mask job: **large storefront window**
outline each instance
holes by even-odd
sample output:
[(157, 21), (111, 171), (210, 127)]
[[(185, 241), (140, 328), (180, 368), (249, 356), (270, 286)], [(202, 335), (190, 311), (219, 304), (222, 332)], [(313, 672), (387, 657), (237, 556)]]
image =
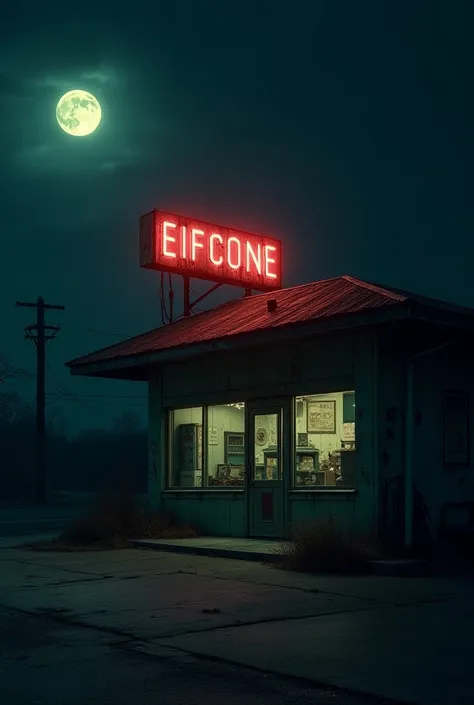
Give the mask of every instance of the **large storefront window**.
[(298, 488), (309, 487), (348, 489), (355, 487), (355, 394), (351, 391), (317, 395), (295, 397), (295, 460), (294, 485)]
[(219, 405), (207, 407), (207, 478), (208, 485), (212, 487), (243, 487), (245, 476), (245, 403), (236, 403)]
[[(169, 412), (170, 454), (170, 469), (169, 486), (180, 488), (200, 488), (204, 486), (224, 488), (243, 487), (245, 478), (245, 403), (234, 403), (173, 410)], [(207, 429), (207, 441), (204, 442), (203, 429)]]
[(202, 487), (202, 461), (203, 457), (202, 450), (203, 408), (198, 406), (193, 408), (179, 409), (171, 411), (169, 415), (170, 446), (171, 458), (171, 468), (170, 485), (174, 487), (185, 488)]

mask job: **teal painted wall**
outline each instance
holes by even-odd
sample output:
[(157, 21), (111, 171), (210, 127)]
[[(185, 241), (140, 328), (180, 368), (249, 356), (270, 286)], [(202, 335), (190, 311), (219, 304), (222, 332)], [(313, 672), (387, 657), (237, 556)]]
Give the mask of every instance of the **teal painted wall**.
[(356, 398), (356, 481), (357, 495), (354, 502), (354, 527), (356, 532), (360, 534), (373, 534), (377, 532), (379, 514), (378, 509), (378, 497), (379, 485), (377, 447), (377, 413), (376, 379), (377, 369), (376, 342), (372, 333), (362, 333), (356, 336), (354, 375)]
[(219, 536), (242, 537), (246, 536), (245, 521), (245, 500), (243, 491), (238, 492), (226, 491), (223, 497), (223, 493), (211, 492), (176, 492), (171, 491), (163, 493), (162, 506), (181, 522), (195, 525), (204, 534)]
[(292, 527), (296, 527), (300, 524), (324, 520), (333, 517), (338, 526), (350, 533), (359, 532), (364, 534), (364, 527), (358, 527), (356, 519), (356, 506), (358, 498), (356, 493), (337, 493), (293, 492), (290, 496), (290, 514)]
[(339, 335), (290, 345), (279, 344), (275, 347), (250, 349), (236, 353), (229, 352), (212, 354), (196, 360), (167, 366), (163, 379), (163, 402), (165, 406), (211, 403), (219, 400), (244, 401), (245, 399), (288, 394), (307, 393), (318, 383), (318, 391), (326, 391), (323, 387), (327, 386), (329, 391), (336, 391), (342, 383), (350, 383), (354, 374), (354, 341), (352, 337)]
[[(391, 326), (375, 332), (338, 334), (268, 350), (257, 348), (239, 353), (215, 353), (194, 361), (170, 365), (152, 373), (149, 386), (149, 499), (153, 506), (166, 508), (182, 520), (197, 524), (206, 533), (225, 536), (246, 536), (246, 501), (244, 492), (185, 491), (181, 494), (166, 490), (165, 416), (167, 408), (208, 403), (221, 403), (270, 397), (314, 394), (356, 388), (356, 492), (289, 492), (286, 496), (286, 514), (289, 526), (305, 521), (334, 516), (341, 526), (359, 533), (378, 532), (386, 538), (403, 538), (403, 480), (405, 468), (406, 359), (417, 350), (428, 349), (440, 339), (440, 330), (407, 332)], [(446, 502), (474, 501), (474, 376), (470, 354), (454, 348), (420, 359), (415, 366), (415, 399), (414, 480), (431, 515), (433, 535), (437, 535), (441, 509)], [(443, 462), (443, 391), (463, 391), (470, 394), (471, 414), (471, 453), (469, 466), (445, 466)]]
[[(414, 362), (414, 410), (415, 416), (413, 470), (415, 487), (428, 511), (430, 537), (437, 538), (442, 507), (449, 502), (474, 501), (474, 425), (470, 423), (470, 439), (471, 453), (469, 466), (445, 466), (443, 460), (443, 391), (467, 392), (470, 396), (470, 419), (474, 418), (474, 373), (472, 369), (472, 355), (467, 347), (460, 345), (433, 352), (435, 347), (452, 339), (453, 332), (421, 325), (409, 333), (399, 330), (385, 331), (379, 335), (378, 386), (379, 424), (379, 450), (380, 485), (379, 508), (383, 532), (387, 538), (403, 540), (404, 502), (406, 381), (407, 360), (416, 353), (429, 352)], [(420, 527), (415, 518), (414, 542), (422, 540), (425, 527)]]
[[(455, 347), (440, 352), (424, 360), (420, 360), (415, 366), (415, 411), (418, 419), (415, 428), (415, 482), (429, 508), (434, 534), (439, 532), (441, 508), (447, 503), (474, 501), (474, 427), (472, 421), (474, 417), (474, 374), (472, 366), (472, 357), (467, 350), (464, 355), (460, 349)], [(468, 393), (470, 400), (470, 461), (468, 465), (445, 465), (443, 455), (443, 394), (447, 390)]]
[(305, 395), (356, 389), (356, 491), (292, 492), (286, 495), (286, 514), (290, 526), (303, 521), (335, 517), (343, 527), (362, 534), (375, 532), (378, 519), (378, 491), (376, 411), (377, 397), (375, 384), (376, 356), (373, 335), (366, 333), (348, 333), (316, 338), (276, 348), (257, 348), (238, 353), (215, 353), (197, 360), (169, 365), (152, 373), (149, 385), (149, 438), (150, 448), (149, 479), (150, 504), (167, 510), (184, 522), (194, 523), (205, 533), (224, 536), (245, 536), (247, 531), (245, 492), (182, 491), (167, 490), (165, 421), (167, 408), (285, 396)]
[(378, 446), (380, 535), (392, 541), (401, 541), (403, 537), (403, 479), (405, 467), (405, 401), (406, 393), (405, 350), (399, 334), (385, 333), (379, 336), (378, 347), (378, 377), (377, 386), (378, 408)]
[(162, 373), (159, 369), (151, 372), (148, 388), (148, 485), (149, 506), (157, 510), (162, 507), (162, 491), (166, 486), (166, 444), (165, 417), (162, 400)]

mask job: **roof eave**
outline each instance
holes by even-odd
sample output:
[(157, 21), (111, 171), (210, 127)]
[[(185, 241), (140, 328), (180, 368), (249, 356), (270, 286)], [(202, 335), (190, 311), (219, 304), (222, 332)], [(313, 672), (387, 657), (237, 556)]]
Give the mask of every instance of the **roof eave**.
[(463, 312), (452, 311), (441, 307), (424, 303), (412, 302), (410, 305), (411, 317), (421, 321), (427, 321), (441, 326), (474, 332), (474, 315), (469, 315)]
[(244, 333), (237, 336), (230, 336), (217, 340), (167, 349), (146, 354), (134, 355), (81, 364), (79, 359), (77, 364), (73, 361), (67, 364), (72, 375), (82, 376), (115, 377), (114, 372), (122, 371), (120, 378), (124, 379), (123, 370), (155, 366), (177, 362), (215, 352), (221, 352), (259, 346), (271, 341), (283, 341), (296, 337), (305, 338), (326, 333), (377, 325), (386, 322), (410, 317), (410, 308), (406, 302), (343, 316), (335, 316), (324, 319), (264, 329), (250, 333)]

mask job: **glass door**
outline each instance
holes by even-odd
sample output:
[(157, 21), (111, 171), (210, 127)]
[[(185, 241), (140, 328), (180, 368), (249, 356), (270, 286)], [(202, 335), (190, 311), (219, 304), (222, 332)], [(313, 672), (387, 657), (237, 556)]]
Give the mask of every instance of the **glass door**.
[(249, 404), (247, 408), (248, 412), (247, 420), (248, 424), (248, 461), (247, 466), (249, 469), (248, 486), (249, 535), (253, 537), (284, 537), (284, 491), (283, 432), (284, 410), (283, 406)]

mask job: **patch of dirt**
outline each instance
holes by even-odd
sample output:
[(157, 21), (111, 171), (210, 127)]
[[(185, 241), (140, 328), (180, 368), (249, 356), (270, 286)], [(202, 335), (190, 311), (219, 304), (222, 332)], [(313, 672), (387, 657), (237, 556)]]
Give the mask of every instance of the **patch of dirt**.
[(124, 540), (108, 541), (82, 545), (78, 544), (70, 544), (58, 539), (47, 542), (25, 543), (17, 547), (24, 550), (43, 552), (91, 552), (126, 549), (132, 547), (131, 542)]

